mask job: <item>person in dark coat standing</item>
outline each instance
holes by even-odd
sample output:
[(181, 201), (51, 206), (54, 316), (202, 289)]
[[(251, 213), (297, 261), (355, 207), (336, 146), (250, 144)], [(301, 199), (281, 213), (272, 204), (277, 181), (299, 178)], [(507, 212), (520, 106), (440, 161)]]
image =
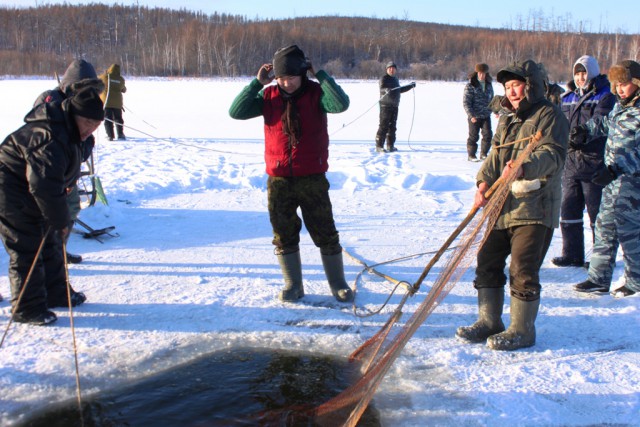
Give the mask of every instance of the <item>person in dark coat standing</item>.
[[(105, 86), (98, 77), (92, 64), (82, 59), (76, 59), (70, 63), (56, 88), (46, 91), (39, 95), (34, 103), (34, 107), (42, 103), (53, 102), (61, 103), (65, 99), (84, 87), (92, 87), (101, 93)], [(77, 185), (74, 185), (69, 191), (67, 198), (70, 210), (71, 220), (69, 227), (71, 229), (81, 209), (81, 202)], [(83, 162), (90, 158), (95, 142), (95, 138), (91, 134), (83, 144)], [(82, 262), (82, 256), (66, 252), (67, 263), (75, 264)]]
[(126, 140), (123, 129), (123, 113), (124, 109), (123, 96), (127, 89), (125, 84), (125, 80), (121, 73), (120, 64), (112, 64), (105, 72), (99, 76), (104, 85), (104, 90), (101, 95), (105, 108), (105, 119), (104, 124), (108, 139), (112, 142), (115, 138), (114, 129), (114, 123), (118, 140)]
[[(474, 324), (457, 328), (456, 335), (466, 341), (475, 343), (486, 342), (490, 349), (508, 351), (533, 346), (536, 340), (535, 323), (539, 309), (541, 292), (540, 269), (552, 239), (554, 228), (558, 227), (561, 196), (561, 176), (565, 158), (568, 135), (568, 122), (560, 110), (544, 97), (544, 85), (538, 65), (531, 59), (504, 67), (497, 74), (497, 81), (504, 85), (505, 93), (504, 107), (511, 113), (501, 115), (493, 140), (494, 146), (475, 177), (478, 187), (474, 202), (476, 208), (487, 205), (486, 191), (501, 177), (514, 175), (518, 178), (511, 183), (510, 190), (497, 220), (478, 252), (474, 286), (478, 292), (478, 319)], [(513, 164), (526, 147), (527, 140), (538, 132), (543, 135), (538, 144), (517, 170), (513, 170)], [(508, 279), (510, 287), (510, 313), (511, 323), (506, 331), (501, 316), (503, 311), (505, 287)], [(510, 257), (508, 277), (505, 273), (506, 260)]]
[(491, 111), (489, 104), (493, 100), (494, 94), (491, 76), (488, 74), (489, 68), (488, 64), (480, 63), (475, 65), (474, 71), (469, 76), (469, 83), (466, 84), (463, 95), (463, 105), (467, 115), (469, 132), (467, 142), (468, 161), (474, 161), (478, 160), (477, 155), (478, 145), (477, 143), (480, 138), (480, 131), (482, 134), (482, 138), (480, 154), (481, 160), (486, 158), (490, 148), (493, 135), (491, 121)]
[[(399, 79), (396, 77), (397, 69), (396, 65), (392, 60), (386, 64), (386, 74), (379, 80), (380, 97), (379, 104), (380, 108), (379, 125), (376, 136), (376, 152), (393, 152), (398, 150), (395, 147), (397, 124), (398, 113), (401, 93), (404, 93), (416, 87), (415, 81), (405, 86), (400, 86)], [(386, 139), (386, 151), (384, 146)]]
[[(573, 266), (582, 267), (585, 263), (584, 225), (583, 220), (585, 206), (590, 219), (591, 230), (594, 230), (596, 218), (599, 211), (603, 187), (592, 182), (592, 175), (604, 166), (604, 154), (607, 136), (603, 134), (590, 136), (586, 134), (570, 140), (562, 181), (563, 192), (560, 224), (563, 242), (562, 255), (552, 259), (552, 263), (559, 267)], [(616, 100), (610, 89), (610, 84), (606, 75), (600, 74), (598, 62), (593, 56), (583, 55), (573, 65), (574, 80), (567, 85), (569, 90), (562, 98), (561, 107), (570, 124), (570, 131), (592, 119), (600, 121), (613, 109)]]
[[(54, 322), (58, 317), (49, 308), (68, 305), (66, 269), (64, 265), (63, 242), (69, 231), (70, 215), (67, 200), (67, 189), (74, 185), (79, 175), (83, 149), (82, 144), (100, 125), (104, 117), (103, 106), (98, 93), (92, 88), (85, 88), (60, 103), (55, 102), (40, 104), (28, 113), (23, 126), (5, 138), (0, 147), (0, 234), (9, 257), (9, 277), (12, 296), (13, 320), (17, 322), (44, 325)], [(25, 281), (32, 270), (28, 283)], [(41, 246), (40, 255), (36, 257)]]
[[(323, 69), (315, 72), (310, 62), (298, 46), (292, 45), (275, 51), (272, 64), (262, 64), (256, 77), (234, 100), (229, 110), (231, 118), (243, 120), (263, 116), (264, 120), (266, 171), (268, 175), (267, 187), (269, 216), (273, 230), (275, 251), (283, 274), (285, 285), (279, 295), (280, 301), (295, 302), (304, 296), (301, 259), (299, 245), (302, 222), (297, 213), (299, 207), (306, 227), (314, 243), (320, 250), (322, 262), (331, 291), (337, 301), (346, 302), (353, 300), (353, 292), (346, 283), (343, 264), (342, 249), (333, 216), (326, 173), (328, 169), (329, 141), (327, 126), (327, 113), (341, 113), (349, 107), (349, 99), (340, 86)], [(317, 78), (318, 82), (308, 79), (307, 73)], [(269, 85), (275, 79), (277, 85)]]

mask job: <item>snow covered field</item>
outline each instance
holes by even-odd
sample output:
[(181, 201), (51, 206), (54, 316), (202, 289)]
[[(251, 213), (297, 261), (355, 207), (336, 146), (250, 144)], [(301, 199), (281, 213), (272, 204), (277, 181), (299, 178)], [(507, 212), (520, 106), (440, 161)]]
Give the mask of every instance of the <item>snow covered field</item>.
[[(120, 238), (105, 238), (103, 243), (73, 234), (68, 251), (82, 254), (85, 262), (69, 267), (73, 287), (86, 293), (89, 301), (73, 311), (83, 396), (114, 387), (218, 349), (245, 346), (276, 349), (309, 350), (346, 357), (381, 327), (395, 307), (391, 304), (381, 314), (364, 319), (354, 316), (350, 305), (333, 305), (318, 251), (304, 230), (301, 245), (306, 295), (300, 304), (283, 304), (276, 299), (282, 278), (273, 251), (267, 211), (261, 119), (234, 121), (226, 114), (231, 101), (248, 80), (194, 80), (128, 79), (125, 100), (126, 141), (108, 142), (102, 127), (96, 134), (97, 171), (109, 202), (83, 210), (79, 218), (96, 228), (115, 225)], [(494, 352), (481, 345), (464, 344), (453, 337), (456, 327), (474, 322), (477, 311), (472, 269), (418, 330), (386, 377), (373, 400), (385, 426), (535, 426), (640, 425), (640, 297), (618, 299), (574, 293), (571, 285), (586, 279), (586, 270), (554, 267), (549, 260), (562, 249), (558, 230), (541, 271), (543, 290), (535, 347), (514, 352)], [(471, 209), (475, 173), (481, 164), (467, 162), (465, 144), (467, 128), (462, 102), (463, 83), (418, 82), (416, 89), (402, 96), (396, 154), (374, 154), (372, 141), (377, 127), (377, 81), (340, 81), (352, 102), (348, 112), (329, 116), (331, 197), (343, 248), (370, 264), (437, 250)], [(15, 425), (22, 416), (55, 402), (76, 398), (73, 345), (68, 311), (56, 308), (60, 320), (49, 328), (12, 324), (0, 354), (0, 425)], [(39, 92), (54, 86), (53, 80), (10, 79), (0, 80), (0, 134), (2, 138), (17, 128)], [(357, 308), (374, 310), (383, 302), (393, 285), (367, 273), (358, 283)], [(414, 283), (430, 259), (430, 254), (377, 268), (392, 277)], [(0, 325), (4, 333), (10, 314), (6, 253), (0, 253)], [(437, 266), (424, 282), (421, 291), (405, 305), (405, 319), (418, 306), (439, 271)], [(347, 278), (351, 286), (362, 266), (345, 256)], [(618, 262), (614, 287), (621, 286), (622, 262)], [(508, 322), (508, 301), (503, 320)]]

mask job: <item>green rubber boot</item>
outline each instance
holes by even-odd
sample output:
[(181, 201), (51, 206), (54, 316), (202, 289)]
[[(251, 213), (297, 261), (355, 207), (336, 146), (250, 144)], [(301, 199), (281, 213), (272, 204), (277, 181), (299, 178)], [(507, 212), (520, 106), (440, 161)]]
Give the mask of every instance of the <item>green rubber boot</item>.
[(504, 288), (478, 288), (478, 319), (473, 325), (459, 327), (456, 332), (456, 336), (470, 342), (476, 343), (485, 342), (489, 336), (505, 331), (505, 327), (501, 317), (503, 311), (504, 297)]
[(282, 272), (285, 285), (279, 294), (279, 300), (286, 302), (296, 302), (304, 296), (301, 260), (299, 251), (283, 255), (277, 255)]
[(338, 302), (351, 302), (354, 298), (353, 292), (346, 282), (344, 272), (342, 253), (340, 253), (333, 255), (321, 255), (324, 269), (328, 281), (333, 295)]
[(487, 340), (487, 346), (494, 350), (510, 351), (533, 346), (536, 340), (535, 322), (539, 308), (540, 300), (530, 301), (524, 301), (511, 297), (511, 323), (508, 329), (501, 333), (490, 336)]

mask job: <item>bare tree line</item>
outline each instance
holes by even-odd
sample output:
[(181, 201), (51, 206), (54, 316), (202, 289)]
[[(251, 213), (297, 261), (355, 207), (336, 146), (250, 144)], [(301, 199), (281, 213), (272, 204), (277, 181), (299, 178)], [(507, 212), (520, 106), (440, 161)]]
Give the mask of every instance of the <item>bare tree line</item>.
[(402, 71), (402, 77), (423, 80), (463, 80), (476, 62), (487, 62), (493, 71), (513, 61), (531, 58), (545, 64), (552, 80), (563, 81), (569, 78), (572, 64), (581, 54), (595, 55), (604, 71), (621, 59), (638, 59), (640, 52), (640, 35), (584, 32), (591, 26), (584, 22), (572, 24), (569, 17), (548, 17), (541, 11), (533, 11), (526, 17), (520, 17), (505, 30), (417, 22), (406, 19), (384, 19), (330, 16), (271, 20), (249, 20), (245, 17), (220, 14), (207, 15), (199, 12), (130, 6), (105, 5), (72, 6), (65, 4), (26, 9), (0, 8), (0, 75), (48, 75), (64, 69), (73, 58), (83, 58), (93, 63), (99, 71), (114, 63), (121, 63), (123, 74), (135, 76), (235, 77), (254, 75), (261, 64), (269, 61), (276, 49), (289, 44), (298, 44), (312, 60), (316, 68), (322, 68), (339, 78), (378, 78), (387, 60), (394, 60)]

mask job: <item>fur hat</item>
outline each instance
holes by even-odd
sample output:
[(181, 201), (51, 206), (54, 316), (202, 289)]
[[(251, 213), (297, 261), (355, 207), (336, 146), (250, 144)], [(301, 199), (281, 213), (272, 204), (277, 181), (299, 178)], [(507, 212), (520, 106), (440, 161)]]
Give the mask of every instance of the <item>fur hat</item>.
[(611, 86), (611, 91), (616, 94), (615, 87), (617, 83), (625, 83), (631, 81), (634, 85), (640, 86), (640, 64), (632, 60), (624, 60), (610, 68), (608, 76)]
[(475, 65), (475, 72), (479, 72), (486, 73), (489, 71), (489, 67), (487, 64), (483, 63), (479, 63)]
[(273, 63), (273, 67), (276, 78), (284, 76), (303, 76), (309, 68), (309, 65), (304, 53), (297, 45), (291, 45), (277, 50), (274, 55), (272, 63)]
[(392, 67), (397, 69), (397, 66), (394, 61), (390, 61), (388, 62), (387, 63), (385, 69)]
[(70, 99), (71, 110), (72, 114), (94, 120), (104, 120), (104, 112), (103, 103), (100, 98), (99, 94), (93, 87), (86, 87), (81, 89), (74, 95)]

